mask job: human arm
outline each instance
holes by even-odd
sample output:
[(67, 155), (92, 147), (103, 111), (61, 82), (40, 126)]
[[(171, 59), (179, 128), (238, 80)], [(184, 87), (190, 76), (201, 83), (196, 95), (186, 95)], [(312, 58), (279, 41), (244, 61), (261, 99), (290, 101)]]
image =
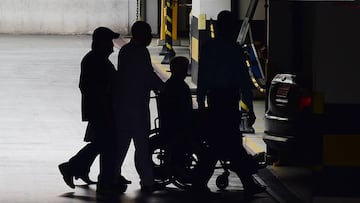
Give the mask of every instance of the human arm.
[(163, 90), (164, 88), (165, 83), (163, 81), (155, 71), (151, 61), (150, 54), (146, 48), (146, 55), (145, 53), (146, 63), (147, 69), (149, 76), (149, 85), (152, 90), (157, 91), (159, 92)]
[(200, 59), (198, 69), (197, 88), (196, 92), (197, 98), (196, 98), (198, 106), (199, 109), (203, 109), (205, 108), (205, 104), (206, 96), (208, 90), (209, 76), (209, 67), (210, 69), (209, 62), (210, 64), (209, 59), (210, 59), (208, 49), (205, 47), (207, 46), (205, 43), (203, 50), (200, 54)]
[(241, 101), (241, 109), (246, 111), (248, 114), (249, 118), (248, 122), (251, 127), (255, 122), (256, 118), (253, 107), (253, 95), (252, 93), (253, 85), (250, 77), (249, 70), (245, 62), (245, 58), (244, 53), (241, 47), (239, 45), (240, 51), (240, 60), (241, 64), (240, 65), (240, 74), (241, 78), (240, 82), (241, 96), (242, 94)]

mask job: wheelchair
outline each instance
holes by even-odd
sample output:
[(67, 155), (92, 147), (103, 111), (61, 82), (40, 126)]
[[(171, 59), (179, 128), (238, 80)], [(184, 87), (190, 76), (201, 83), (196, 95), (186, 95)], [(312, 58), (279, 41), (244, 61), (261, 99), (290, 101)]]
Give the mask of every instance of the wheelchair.
[[(154, 128), (150, 130), (149, 140), (149, 146), (154, 175), (154, 181), (159, 185), (165, 186), (171, 184), (172, 184), (181, 189), (190, 189), (194, 175), (194, 172), (201, 157), (201, 151), (209, 147), (207, 140), (205, 138), (203, 130), (209, 124), (206, 122), (207, 114), (206, 116), (207, 111), (194, 110), (195, 123), (190, 133), (183, 136), (179, 136), (178, 138), (171, 138), (171, 135), (165, 135), (161, 129), (161, 115), (159, 111), (159, 94), (155, 92), (155, 96), (151, 96), (151, 99), (155, 99), (158, 114), (154, 121)], [(228, 176), (229, 178), (229, 163), (226, 159), (218, 160), (218, 163), (215, 169), (224, 169), (223, 173), (216, 178), (216, 185), (221, 190), (225, 190), (229, 183)], [(181, 146), (175, 150), (176, 146)]]

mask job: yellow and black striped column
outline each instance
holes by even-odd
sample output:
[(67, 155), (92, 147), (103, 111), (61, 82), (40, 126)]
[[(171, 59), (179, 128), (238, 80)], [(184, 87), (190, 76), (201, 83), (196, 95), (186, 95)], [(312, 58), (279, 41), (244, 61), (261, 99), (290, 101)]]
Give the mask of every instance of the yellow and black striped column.
[(173, 1), (171, 0), (166, 0), (165, 6), (166, 6), (165, 28), (165, 43), (160, 54), (160, 55), (164, 55), (164, 59), (161, 62), (161, 64), (169, 64), (171, 59), (175, 56), (175, 53), (173, 49), (172, 42), (172, 24), (173, 26), (172, 19), (172, 15)]
[(198, 71), (199, 62), (200, 58), (199, 57), (201, 50), (202, 45), (207, 41), (215, 37), (215, 33), (214, 31), (216, 28), (215, 29), (214, 25), (216, 21), (211, 19), (212, 20), (206, 20), (204, 23), (206, 24), (205, 28), (206, 29), (202, 28), (199, 29), (199, 22), (201, 19), (200, 20), (198, 16), (192, 16), (191, 19), (191, 29), (190, 27), (191, 41), (191, 74), (192, 82), (197, 85)]

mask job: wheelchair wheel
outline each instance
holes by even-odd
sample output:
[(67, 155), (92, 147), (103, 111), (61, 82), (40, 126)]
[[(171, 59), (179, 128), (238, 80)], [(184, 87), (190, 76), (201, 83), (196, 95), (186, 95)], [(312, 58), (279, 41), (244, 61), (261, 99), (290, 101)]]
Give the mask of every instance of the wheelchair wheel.
[(199, 159), (197, 154), (195, 153), (187, 153), (183, 155), (181, 159), (185, 161), (179, 162), (175, 162), (173, 167), (174, 175), (174, 185), (181, 189), (188, 189), (191, 187), (194, 174), (194, 170), (196, 167), (197, 163)]
[(216, 179), (216, 186), (221, 190), (225, 190), (226, 188), (229, 184), (229, 179), (228, 181), (229, 173), (230, 172), (224, 172), (223, 174), (219, 175)]
[(150, 154), (153, 167), (154, 177), (154, 181), (159, 184), (163, 184), (164, 186), (170, 183), (171, 177), (169, 165), (169, 158), (168, 151), (165, 149), (164, 144), (162, 137), (158, 134), (156, 135), (150, 136), (149, 146), (150, 150)]
[(173, 173), (174, 181), (173, 180), (174, 185), (181, 189), (188, 189), (191, 187), (194, 176), (194, 172), (198, 164), (200, 157), (198, 149), (190, 144), (188, 147), (183, 148), (184, 150), (175, 154), (172, 154), (172, 159), (173, 167), (172, 165), (173, 171), (172, 169)]

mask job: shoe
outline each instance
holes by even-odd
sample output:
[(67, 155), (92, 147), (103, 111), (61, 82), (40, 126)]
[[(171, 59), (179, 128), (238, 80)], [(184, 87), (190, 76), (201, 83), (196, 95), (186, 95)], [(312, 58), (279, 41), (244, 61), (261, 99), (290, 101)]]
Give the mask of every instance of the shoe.
[(133, 182), (129, 180), (124, 177), (125, 176), (119, 175), (118, 179), (118, 183), (121, 184), (130, 184)]
[(258, 184), (259, 183), (255, 183), (254, 185), (250, 187), (245, 189), (244, 191), (244, 195), (245, 199), (249, 199), (253, 197), (256, 194), (261, 193), (266, 191), (266, 186)]
[(96, 184), (96, 182), (91, 180), (88, 175), (88, 174), (83, 175), (75, 176), (76, 181), (77, 179), (81, 179), (83, 181), (87, 184), (89, 185), (94, 184)]
[(69, 163), (67, 162), (60, 164), (58, 167), (60, 171), (60, 172), (62, 175), (65, 182), (70, 188), (74, 189), (75, 187), (73, 180), (73, 176), (74, 177), (71, 173), (69, 166)]
[(97, 186), (96, 193), (97, 195), (104, 196), (111, 196), (123, 194), (126, 190), (127, 189), (127, 185), (125, 184), (107, 185), (102, 185), (98, 184)]

